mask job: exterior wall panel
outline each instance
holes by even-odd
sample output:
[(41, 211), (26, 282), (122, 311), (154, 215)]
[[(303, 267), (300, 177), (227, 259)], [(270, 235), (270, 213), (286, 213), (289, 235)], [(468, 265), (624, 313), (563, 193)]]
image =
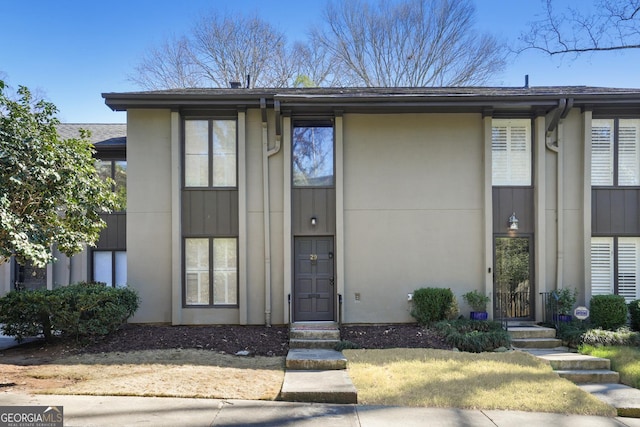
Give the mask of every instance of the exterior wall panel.
[(596, 236), (619, 235), (640, 235), (640, 188), (592, 188), (592, 234)]
[(238, 234), (238, 190), (184, 190), (182, 197), (182, 222), (183, 232), (185, 236), (209, 236), (213, 235), (220, 236), (234, 236)]
[(493, 227), (494, 233), (501, 234), (508, 232), (508, 220), (514, 212), (518, 220), (518, 234), (522, 234), (533, 233), (535, 228), (534, 213), (534, 192), (533, 188), (510, 187), (493, 187)]
[(129, 286), (137, 290), (141, 299), (141, 306), (131, 321), (141, 323), (158, 323), (171, 322), (171, 286), (172, 268), (181, 268), (172, 262), (172, 244), (180, 244), (172, 241), (171, 228), (171, 116), (169, 110), (141, 110), (128, 110), (127, 157), (128, 165), (127, 248), (127, 274)]
[(122, 212), (102, 215), (103, 220), (107, 223), (107, 227), (102, 230), (101, 234), (96, 246), (97, 249), (126, 249), (126, 213)]
[[(411, 303), (407, 301), (407, 294), (421, 287), (450, 287), (457, 297), (472, 289), (484, 290), (484, 216), (483, 122), (480, 114), (416, 114), (378, 115), (344, 114), (344, 267), (345, 271), (344, 322), (351, 323), (410, 322), (415, 320), (410, 316)], [(359, 302), (355, 298), (356, 292), (360, 297)]]
[[(335, 188), (294, 188), (292, 191), (292, 212), (293, 235), (335, 235)], [(317, 223), (315, 226), (311, 226), (311, 218), (316, 217)]]

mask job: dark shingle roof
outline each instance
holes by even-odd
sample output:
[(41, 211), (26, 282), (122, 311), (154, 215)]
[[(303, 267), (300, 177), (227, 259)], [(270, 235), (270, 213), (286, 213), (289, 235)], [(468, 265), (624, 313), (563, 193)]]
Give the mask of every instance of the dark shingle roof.
[(122, 147), (126, 146), (126, 142), (127, 124), (78, 124), (62, 123), (58, 125), (58, 134), (62, 139), (79, 138), (79, 132), (81, 128), (91, 132), (90, 142), (98, 148), (117, 147)]

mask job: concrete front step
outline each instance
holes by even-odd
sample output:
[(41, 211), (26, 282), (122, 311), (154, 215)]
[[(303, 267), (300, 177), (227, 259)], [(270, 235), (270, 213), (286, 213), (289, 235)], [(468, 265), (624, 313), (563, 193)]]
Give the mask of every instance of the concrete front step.
[(291, 325), (290, 330), (290, 348), (312, 349), (316, 348), (321, 349), (333, 349), (340, 341), (340, 332), (337, 324), (332, 322), (325, 323), (296, 323)]
[(517, 348), (526, 349), (549, 349), (558, 347), (562, 346), (562, 342), (560, 339), (550, 338), (524, 338), (522, 339), (512, 339), (512, 346)]
[(290, 349), (287, 355), (285, 365), (287, 369), (298, 370), (343, 370), (347, 368), (347, 360), (342, 353), (334, 350), (314, 349)]
[(610, 370), (610, 360), (608, 359), (579, 354), (580, 353), (559, 352), (539, 350), (531, 350), (530, 353), (548, 362), (554, 370)]
[(556, 335), (555, 329), (536, 326), (522, 327), (524, 326), (509, 326), (508, 331), (512, 339), (519, 339), (542, 338), (548, 338), (555, 339)]
[(337, 344), (339, 344), (340, 340), (327, 340), (305, 339), (290, 339), (289, 344), (289, 349), (335, 349)]
[(350, 378), (345, 370), (322, 370), (306, 371), (286, 370), (285, 376), (279, 398), (279, 400), (298, 402), (333, 403), (344, 404), (357, 404), (357, 391)]
[(604, 370), (554, 370), (561, 377), (569, 380), (575, 383), (582, 384), (605, 383), (619, 383), (619, 376), (618, 372), (602, 369)]

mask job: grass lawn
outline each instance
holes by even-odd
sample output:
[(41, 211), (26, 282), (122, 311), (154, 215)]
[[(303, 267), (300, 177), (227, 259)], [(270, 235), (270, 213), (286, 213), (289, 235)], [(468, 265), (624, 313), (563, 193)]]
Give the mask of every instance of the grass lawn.
[(358, 391), (359, 403), (371, 405), (390, 405), (424, 407), (451, 407), (465, 409), (497, 409), (591, 415), (616, 416), (616, 410), (575, 386), (572, 382), (558, 377), (547, 364), (531, 355), (521, 352), (475, 354), (431, 349), (393, 349), (389, 350), (347, 350), (343, 352), (349, 361), (349, 373)]
[(51, 364), (24, 366), (0, 365), (0, 382), (28, 386), (26, 391), (41, 394), (64, 394), (180, 397), (261, 400), (275, 400), (279, 394), (284, 377), (284, 357), (239, 357), (206, 350), (150, 350), (122, 353), (85, 354), (58, 360)]
[(596, 347), (588, 345), (580, 346), (580, 353), (602, 358), (610, 359), (611, 363), (611, 369), (619, 372), (621, 383), (640, 389), (640, 348), (636, 347), (622, 346), (600, 346)]

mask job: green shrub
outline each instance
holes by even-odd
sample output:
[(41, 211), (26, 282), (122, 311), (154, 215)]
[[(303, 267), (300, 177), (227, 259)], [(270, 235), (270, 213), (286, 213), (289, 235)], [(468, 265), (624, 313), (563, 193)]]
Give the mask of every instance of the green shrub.
[(495, 350), (496, 348), (503, 347), (509, 348), (511, 344), (511, 340), (507, 331), (502, 328), (500, 322), (490, 321), (478, 321), (462, 319), (451, 321), (444, 321), (438, 322), (433, 325), (433, 329), (450, 345), (457, 348), (462, 351), (478, 353), (482, 352)]
[(4, 324), (3, 333), (14, 336), (20, 341), (29, 336), (43, 335), (49, 341), (54, 334), (77, 337), (91, 337), (109, 334), (114, 331), (135, 313), (139, 305), (139, 298), (134, 290), (127, 288), (112, 288), (100, 283), (87, 283), (84, 282), (51, 290), (12, 291), (0, 299), (0, 323)]
[(583, 336), (591, 327), (588, 322), (574, 320), (570, 322), (559, 322), (558, 329), (558, 338), (562, 340), (563, 344), (573, 348), (578, 348), (583, 342)]
[(631, 328), (635, 331), (640, 331), (640, 299), (632, 301), (628, 306), (628, 309), (630, 314)]
[(422, 325), (426, 325), (438, 321), (455, 318), (458, 313), (457, 301), (451, 289), (445, 288), (422, 288), (414, 291), (413, 298), (413, 306), (410, 314)]
[(619, 328), (626, 324), (628, 311), (624, 297), (617, 295), (596, 295), (591, 298), (590, 305), (590, 318), (592, 325), (596, 328), (600, 328), (610, 330), (614, 330)]
[(582, 343), (591, 346), (636, 346), (640, 344), (640, 334), (633, 332), (628, 327), (622, 327), (614, 331), (599, 329), (590, 329), (583, 334)]

